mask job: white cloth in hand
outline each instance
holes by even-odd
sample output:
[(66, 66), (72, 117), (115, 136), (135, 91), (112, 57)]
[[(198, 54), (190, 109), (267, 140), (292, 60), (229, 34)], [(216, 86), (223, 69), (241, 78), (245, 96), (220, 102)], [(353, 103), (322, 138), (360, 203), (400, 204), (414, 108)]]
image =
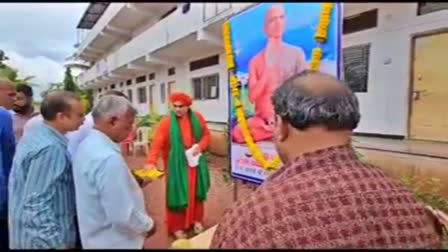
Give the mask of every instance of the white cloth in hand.
[(185, 151), (185, 152), (187, 159), (188, 164), (190, 167), (194, 167), (198, 166), (199, 162), (199, 159), (202, 154), (202, 153), (197, 154), (199, 155), (193, 156), (193, 151), (196, 147), (197, 149), (197, 144), (196, 144), (192, 146), (192, 147)]

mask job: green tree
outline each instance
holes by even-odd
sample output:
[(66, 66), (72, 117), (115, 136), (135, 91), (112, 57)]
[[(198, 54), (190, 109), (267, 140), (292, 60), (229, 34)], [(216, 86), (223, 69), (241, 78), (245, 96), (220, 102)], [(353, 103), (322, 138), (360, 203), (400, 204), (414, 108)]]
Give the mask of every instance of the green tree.
[(64, 86), (65, 85), (61, 82), (57, 83), (49, 83), (49, 88), (46, 90), (41, 92), (41, 94), (40, 94), (43, 99), (49, 92), (56, 90), (63, 90)]
[(9, 59), (5, 54), (3, 50), (0, 49), (0, 68), (4, 66), (3, 61), (5, 61)]
[(0, 77), (6, 78), (10, 80), (13, 84), (17, 86), (17, 85), (26, 84), (31, 86), (35, 86), (35, 84), (31, 84), (30, 81), (35, 77), (33, 76), (28, 76), (22, 79), (18, 77), (18, 70), (15, 69), (11, 67), (4, 63), (4, 61), (6, 61), (9, 59), (5, 54), (3, 50), (0, 50)]
[(65, 75), (64, 79), (62, 83), (50, 83), (49, 88), (45, 91), (41, 93), (41, 96), (44, 97), (50, 92), (56, 90), (63, 90), (72, 92), (76, 93), (81, 96), (82, 103), (85, 109), (85, 113), (87, 113), (91, 110), (93, 102), (93, 95), (91, 90), (83, 90), (79, 88), (73, 77), (71, 73), (71, 70), (68, 66), (65, 71)]
[(66, 91), (69, 91), (78, 93), (80, 90), (79, 88), (75, 82), (73, 77), (71, 73), (71, 69), (68, 67), (67, 66), (65, 73), (64, 81), (63, 82), (64, 88), (62, 88)]
[(87, 112), (90, 112), (92, 108), (93, 102), (93, 91), (89, 89), (90, 90), (82, 90), (85, 101), (85, 108)]

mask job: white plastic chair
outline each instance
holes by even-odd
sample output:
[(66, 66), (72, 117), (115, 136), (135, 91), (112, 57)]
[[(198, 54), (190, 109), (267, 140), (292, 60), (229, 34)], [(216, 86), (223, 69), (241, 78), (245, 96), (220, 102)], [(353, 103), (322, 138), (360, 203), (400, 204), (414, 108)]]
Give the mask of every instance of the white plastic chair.
[(136, 136), (133, 145), (133, 153), (135, 157), (137, 152), (141, 147), (143, 147), (145, 155), (148, 153), (149, 139), (149, 134), (151, 130), (151, 128), (149, 127), (141, 127), (136, 130)]

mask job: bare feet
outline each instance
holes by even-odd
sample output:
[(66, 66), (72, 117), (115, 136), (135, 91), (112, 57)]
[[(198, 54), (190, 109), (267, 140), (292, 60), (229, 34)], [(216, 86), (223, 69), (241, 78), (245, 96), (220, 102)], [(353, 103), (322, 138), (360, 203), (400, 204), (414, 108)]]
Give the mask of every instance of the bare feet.
[(175, 235), (176, 239), (186, 239), (187, 237), (186, 233), (182, 230), (177, 230), (179, 231), (174, 232), (174, 237)]
[(197, 221), (194, 225), (194, 232), (196, 235), (203, 232), (204, 228), (202, 224), (198, 222)]

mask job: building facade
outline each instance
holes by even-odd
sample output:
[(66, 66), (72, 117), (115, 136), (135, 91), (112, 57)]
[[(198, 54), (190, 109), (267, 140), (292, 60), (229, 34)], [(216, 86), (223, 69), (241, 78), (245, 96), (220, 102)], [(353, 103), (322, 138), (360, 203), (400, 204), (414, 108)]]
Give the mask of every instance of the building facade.
[(90, 68), (88, 63), (76, 57), (72, 56), (65, 58), (64, 67), (66, 68), (70, 68), (72, 76), (75, 78), (76, 78), (82, 73), (86, 71)]
[[(195, 99), (194, 107), (204, 114), (212, 129), (222, 130), (226, 128), (228, 113), (228, 84), (221, 30), (224, 19), (254, 5), (256, 3), (111, 3), (98, 14), (96, 19), (90, 21), (90, 30), (79, 46), (76, 56), (92, 63), (92, 67), (78, 76), (78, 82), (98, 95), (110, 89), (117, 89), (127, 93), (142, 115), (151, 112), (162, 114), (167, 112), (169, 93), (175, 90), (189, 92)], [(343, 39), (344, 77), (360, 99), (362, 118), (356, 132), (427, 140), (448, 141), (448, 117), (444, 111), (448, 106), (448, 85), (443, 85), (448, 72), (443, 69), (442, 60), (448, 57), (448, 35), (444, 32), (448, 27), (448, 5), (444, 3), (346, 3), (344, 7), (344, 32)]]

